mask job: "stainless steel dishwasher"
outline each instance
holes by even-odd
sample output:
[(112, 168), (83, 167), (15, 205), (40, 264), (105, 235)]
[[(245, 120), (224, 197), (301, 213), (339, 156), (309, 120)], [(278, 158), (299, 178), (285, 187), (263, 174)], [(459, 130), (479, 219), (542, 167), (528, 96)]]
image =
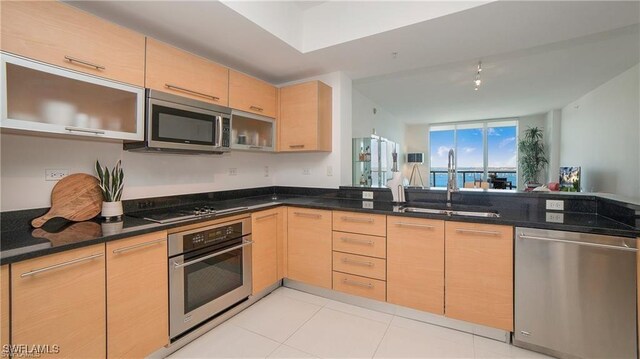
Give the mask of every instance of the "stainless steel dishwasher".
[(636, 291), (636, 239), (588, 234), (525, 228), (517, 228), (515, 248), (515, 316), (514, 345), (552, 355), (561, 358), (637, 358)]

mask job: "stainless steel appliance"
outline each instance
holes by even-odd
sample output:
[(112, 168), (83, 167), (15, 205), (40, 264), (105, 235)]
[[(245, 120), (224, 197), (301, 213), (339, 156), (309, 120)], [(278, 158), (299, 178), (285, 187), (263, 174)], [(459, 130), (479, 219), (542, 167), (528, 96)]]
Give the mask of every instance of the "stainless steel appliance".
[(251, 259), (251, 219), (248, 217), (241, 219), (171, 234), (168, 238), (169, 269), (170, 337), (175, 338), (219, 313), (246, 299), (252, 292)]
[(552, 355), (561, 358), (637, 358), (636, 295), (636, 256), (637, 246), (636, 239), (525, 228), (517, 228), (515, 248), (515, 322), (514, 345)]
[(219, 154), (230, 150), (231, 109), (208, 103), (161, 92), (147, 89), (146, 93), (145, 120), (145, 141), (124, 141), (124, 149), (132, 151), (187, 153)]

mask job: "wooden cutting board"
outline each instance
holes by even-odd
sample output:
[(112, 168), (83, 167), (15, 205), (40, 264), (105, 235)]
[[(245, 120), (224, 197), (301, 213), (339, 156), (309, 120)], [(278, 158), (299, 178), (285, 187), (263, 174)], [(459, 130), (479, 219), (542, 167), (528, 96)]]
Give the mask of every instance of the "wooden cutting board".
[(46, 214), (31, 221), (32, 227), (39, 228), (50, 219), (58, 217), (73, 221), (85, 221), (95, 217), (100, 213), (102, 202), (102, 195), (97, 178), (88, 174), (80, 173), (76, 173), (68, 176), (59, 181), (54, 187), (51, 194), (51, 208)]

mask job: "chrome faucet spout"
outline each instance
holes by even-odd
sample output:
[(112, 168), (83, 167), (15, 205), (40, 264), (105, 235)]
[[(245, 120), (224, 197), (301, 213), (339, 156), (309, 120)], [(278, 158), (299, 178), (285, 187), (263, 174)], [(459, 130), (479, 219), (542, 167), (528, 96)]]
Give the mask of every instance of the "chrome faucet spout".
[(455, 154), (453, 149), (450, 149), (448, 153), (448, 169), (447, 198), (447, 207), (451, 207), (452, 205), (451, 197), (453, 192), (458, 192), (456, 173), (456, 167)]

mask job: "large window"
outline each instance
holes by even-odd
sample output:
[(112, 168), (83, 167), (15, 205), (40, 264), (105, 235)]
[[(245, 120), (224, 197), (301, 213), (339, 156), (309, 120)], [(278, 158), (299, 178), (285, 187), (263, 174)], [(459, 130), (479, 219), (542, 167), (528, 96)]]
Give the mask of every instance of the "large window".
[(429, 135), (430, 151), (430, 186), (435, 187), (447, 187), (447, 175), (448, 153), (450, 149), (454, 149), (457, 166), (457, 179), (459, 187), (470, 186), (474, 183), (487, 182), (491, 176), (492, 182), (497, 183), (496, 188), (517, 188), (517, 123), (514, 119), (510, 121), (489, 121), (431, 126)]

